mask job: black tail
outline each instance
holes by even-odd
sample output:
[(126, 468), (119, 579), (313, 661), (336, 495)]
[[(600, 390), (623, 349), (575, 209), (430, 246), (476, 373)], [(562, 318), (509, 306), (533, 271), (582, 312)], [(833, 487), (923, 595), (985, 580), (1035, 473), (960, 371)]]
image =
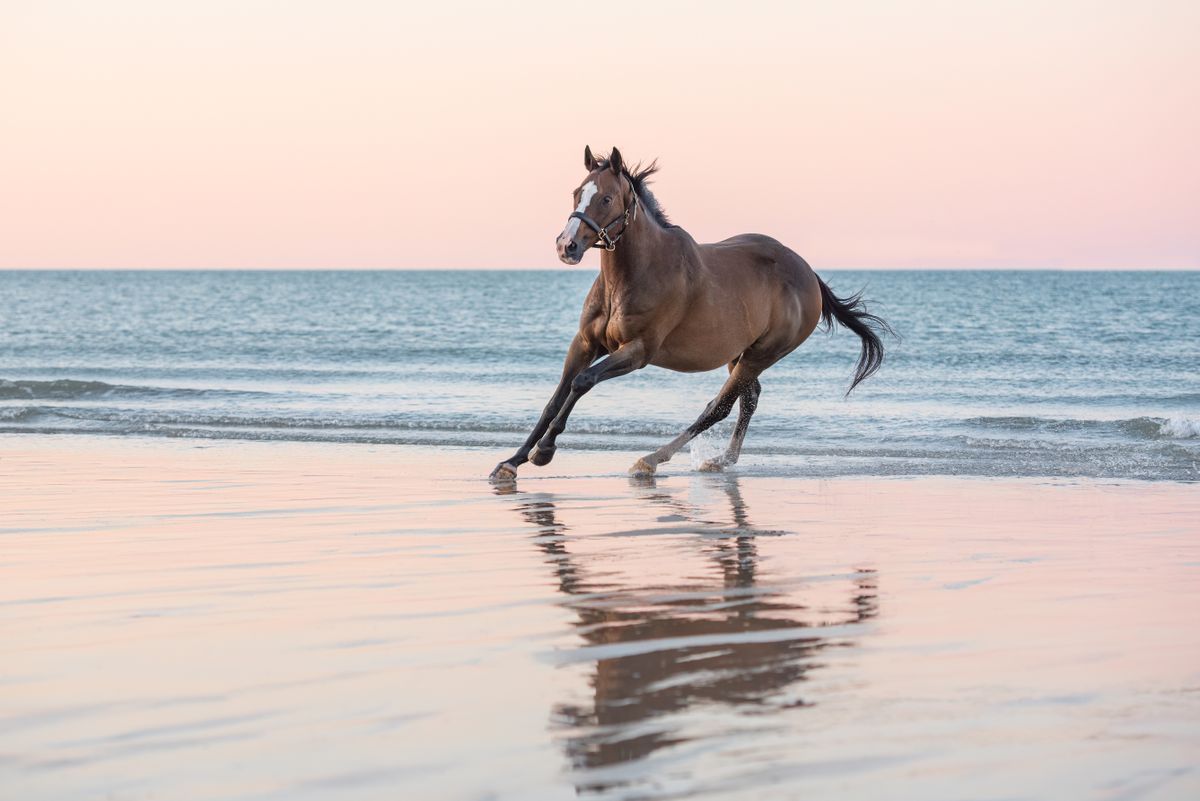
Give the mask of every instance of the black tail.
[(880, 333), (885, 332), (894, 335), (894, 331), (885, 320), (866, 311), (861, 292), (842, 299), (838, 298), (822, 280), (818, 278), (822, 296), (822, 318), (828, 329), (832, 331), (835, 321), (858, 335), (862, 339), (861, 352), (854, 378), (846, 394), (853, 390), (858, 384), (875, 373), (883, 362), (884, 350)]

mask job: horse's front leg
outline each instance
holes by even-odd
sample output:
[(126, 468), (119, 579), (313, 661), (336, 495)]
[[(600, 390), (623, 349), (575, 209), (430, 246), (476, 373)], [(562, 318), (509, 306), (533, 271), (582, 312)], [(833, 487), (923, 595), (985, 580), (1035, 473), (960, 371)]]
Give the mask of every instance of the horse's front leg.
[(599, 382), (624, 375), (645, 366), (648, 362), (647, 349), (641, 341), (635, 341), (621, 346), (610, 355), (580, 373), (571, 381), (569, 394), (543, 436), (529, 455), (529, 460), (539, 466), (547, 464), (551, 461), (556, 450), (556, 438), (563, 430), (576, 402)]
[(537, 423), (523, 444), (513, 456), (497, 465), (490, 475), (492, 481), (510, 481), (515, 479), (517, 468), (529, 460), (529, 454), (534, 445), (542, 436), (558, 413), (571, 390), (572, 381), (593, 363), (596, 356), (596, 348), (586, 341), (582, 334), (577, 333), (569, 347), (558, 386), (550, 400), (545, 406)]

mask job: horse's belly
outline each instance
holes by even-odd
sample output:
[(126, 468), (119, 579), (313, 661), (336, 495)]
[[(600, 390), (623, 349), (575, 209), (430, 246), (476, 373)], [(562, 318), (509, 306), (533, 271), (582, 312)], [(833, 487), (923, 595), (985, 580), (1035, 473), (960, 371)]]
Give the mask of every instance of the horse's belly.
[(692, 306), (689, 312), (675, 329), (669, 333), (651, 360), (651, 364), (682, 372), (702, 372), (716, 369), (728, 364), (745, 351), (767, 327), (765, 315), (754, 313), (742, 305), (706, 303), (702, 300)]
[(719, 368), (729, 363), (744, 350), (744, 346), (734, 347), (727, 343), (704, 343), (700, 342), (674, 343), (668, 338), (650, 360), (651, 365), (680, 372), (704, 372)]

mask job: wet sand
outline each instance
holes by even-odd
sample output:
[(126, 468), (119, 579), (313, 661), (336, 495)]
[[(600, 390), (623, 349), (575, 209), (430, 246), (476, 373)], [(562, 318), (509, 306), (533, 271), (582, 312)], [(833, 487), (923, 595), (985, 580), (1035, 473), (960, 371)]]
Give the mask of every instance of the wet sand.
[(621, 475), (635, 454), (569, 453), (501, 491), (480, 480), (503, 453), (351, 445), (170, 441), (0, 435), (0, 797), (18, 799), (570, 799), (575, 798), (1200, 799), (1200, 493), (1195, 484), (930, 478), (800, 480), (779, 477), (693, 474), (684, 455), (651, 484)]

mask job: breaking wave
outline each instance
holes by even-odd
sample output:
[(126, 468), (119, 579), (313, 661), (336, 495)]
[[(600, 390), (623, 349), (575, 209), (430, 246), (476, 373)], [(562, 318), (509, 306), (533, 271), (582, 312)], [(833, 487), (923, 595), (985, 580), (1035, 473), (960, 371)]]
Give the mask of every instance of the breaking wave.
[(0, 399), (12, 400), (31, 399), (74, 399), (112, 395), (117, 392), (128, 394), (130, 390), (138, 390), (143, 388), (116, 386), (97, 381), (82, 381), (66, 379), (47, 381), (26, 380), (14, 381), (0, 379)]
[(1124, 436), (1136, 439), (1188, 439), (1200, 436), (1200, 419), (1177, 416), (1168, 418), (1148, 416), (1113, 420), (1044, 418), (1031, 416), (987, 416), (967, 419), (966, 423), (985, 429), (1053, 433), (1075, 433)]
[(1160, 430), (1162, 436), (1180, 439), (1190, 439), (1200, 437), (1200, 418), (1171, 417), (1163, 423)]
[(111, 384), (99, 381), (66, 379), (48, 380), (12, 380), (0, 379), (0, 400), (87, 400), (113, 398), (145, 398), (152, 397), (173, 398), (227, 396), (268, 397), (271, 393), (224, 389), (150, 386)]

